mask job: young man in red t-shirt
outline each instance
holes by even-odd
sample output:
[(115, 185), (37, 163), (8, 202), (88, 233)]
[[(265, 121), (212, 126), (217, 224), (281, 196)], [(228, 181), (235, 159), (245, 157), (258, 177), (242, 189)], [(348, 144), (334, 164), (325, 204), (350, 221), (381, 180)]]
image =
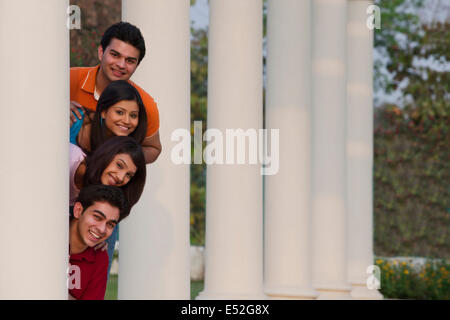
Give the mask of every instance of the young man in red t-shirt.
[(92, 185), (81, 189), (77, 202), (74, 205), (73, 216), (70, 221), (69, 236), (69, 251), (70, 259), (68, 288), (69, 290), (69, 299), (84, 300), (103, 300), (105, 293), (107, 281), (108, 255), (104, 250), (94, 250), (93, 247), (106, 240), (112, 233), (116, 225), (125, 217), (128, 212), (125, 198), (121, 189), (117, 187), (104, 185)]

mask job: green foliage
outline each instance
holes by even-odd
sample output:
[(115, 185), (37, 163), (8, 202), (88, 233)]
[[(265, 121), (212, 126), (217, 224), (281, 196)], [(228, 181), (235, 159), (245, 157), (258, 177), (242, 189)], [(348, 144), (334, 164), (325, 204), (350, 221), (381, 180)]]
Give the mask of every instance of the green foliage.
[(389, 256), (396, 255), (415, 255), (437, 257), (450, 257), (450, 242), (448, 236), (450, 197), (448, 162), (449, 158), (450, 98), (449, 93), (450, 74), (433, 65), (420, 63), (420, 59), (432, 59), (444, 64), (449, 62), (448, 44), (450, 40), (450, 23), (434, 23), (427, 25), (416, 25), (416, 19), (409, 19), (413, 26), (409, 30), (401, 21), (395, 21), (395, 14), (391, 19), (395, 26), (403, 31), (403, 40), (399, 42), (392, 37), (385, 36), (386, 51), (390, 57), (387, 67), (394, 77), (386, 88), (387, 92), (398, 87), (402, 82), (407, 84), (402, 91), (405, 98), (402, 104), (394, 105), (385, 105), (375, 111), (374, 150), (374, 197), (375, 229), (375, 252), (379, 255)]
[(190, 289), (191, 295), (191, 300), (194, 300), (199, 294), (199, 293), (203, 291), (204, 287), (204, 281), (191, 281), (191, 291)]
[(434, 261), (430, 260), (424, 266), (420, 267), (415, 266), (405, 261), (391, 260), (387, 260), (379, 257), (376, 261), (376, 265), (380, 267), (381, 273), (381, 286), (380, 291), (385, 298), (398, 299), (431, 299), (450, 300), (450, 286), (449, 277), (450, 265), (448, 261), (440, 259)]
[[(412, 102), (406, 105), (407, 112), (411, 114), (411, 119), (417, 123), (422, 122), (424, 126), (430, 126), (436, 117), (449, 117), (449, 96), (450, 72), (441, 72), (443, 65), (450, 62), (450, 53), (448, 49), (450, 41), (450, 22), (444, 23), (434, 23), (431, 25), (424, 25), (422, 30), (423, 35), (417, 39), (417, 35), (409, 42), (417, 41), (417, 44), (397, 55), (399, 55), (396, 75), (393, 82), (393, 86), (397, 86), (406, 79), (410, 82), (404, 91), (404, 93)], [(419, 59), (424, 59), (435, 61), (438, 66), (422, 65), (417, 65), (413, 61)], [(393, 68), (393, 65), (387, 66)]]
[[(383, 58), (389, 58), (388, 67), (389, 71), (395, 76), (397, 70), (401, 70), (397, 66), (400, 57), (397, 53), (403, 51), (402, 39), (406, 37), (411, 39), (417, 35), (420, 28), (420, 22), (418, 16), (407, 8), (415, 8), (415, 10), (423, 6), (423, 0), (375, 0), (374, 4), (380, 8), (381, 14), (381, 29), (374, 29), (374, 46)], [(383, 69), (384, 63), (378, 58), (374, 63), (374, 85), (377, 90), (382, 90), (388, 93), (392, 91), (396, 88), (389, 80), (389, 74)], [(400, 47), (401, 50), (397, 51)]]
[(428, 118), (416, 122), (411, 117), (415, 110), (409, 112), (394, 106), (388, 105), (376, 110), (375, 117), (374, 158), (374, 186), (375, 252), (379, 255), (387, 256), (398, 255), (441, 256), (450, 257), (450, 248), (448, 236), (450, 197), (448, 162), (449, 156), (449, 142), (448, 129), (450, 124), (448, 116), (434, 117), (433, 122)]
[[(191, 28), (191, 124), (191, 137), (194, 137), (194, 130), (193, 121), (202, 121), (202, 131), (205, 132), (207, 128), (207, 68), (208, 64), (207, 57), (208, 45), (207, 30)], [(206, 184), (206, 166), (203, 162), (202, 164), (192, 164), (190, 168), (191, 176), (191, 182), (190, 227), (190, 232), (191, 244), (198, 245), (204, 245), (205, 227), (205, 206)], [(192, 140), (192, 151), (193, 149), (193, 138)], [(205, 146), (205, 142), (203, 142), (203, 149)]]

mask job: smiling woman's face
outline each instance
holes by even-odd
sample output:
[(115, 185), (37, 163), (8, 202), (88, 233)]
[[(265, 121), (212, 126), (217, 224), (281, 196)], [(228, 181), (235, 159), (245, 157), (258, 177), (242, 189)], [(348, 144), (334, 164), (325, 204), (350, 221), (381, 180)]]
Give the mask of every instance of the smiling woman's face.
[(127, 136), (131, 134), (137, 128), (139, 120), (139, 108), (137, 102), (133, 100), (122, 100), (108, 108), (107, 110), (102, 112), (101, 116), (103, 119), (105, 125), (110, 136)]
[(110, 185), (120, 187), (126, 185), (132, 178), (136, 174), (137, 168), (129, 154), (117, 154), (103, 172), (101, 178), (101, 183), (105, 185)]

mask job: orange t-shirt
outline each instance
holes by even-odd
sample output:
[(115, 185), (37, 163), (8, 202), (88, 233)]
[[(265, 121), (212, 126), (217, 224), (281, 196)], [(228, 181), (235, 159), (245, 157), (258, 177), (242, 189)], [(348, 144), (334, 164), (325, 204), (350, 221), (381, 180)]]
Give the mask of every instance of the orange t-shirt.
[[(99, 65), (95, 67), (76, 67), (70, 68), (70, 100), (75, 101), (84, 107), (94, 111), (96, 111), (97, 101), (94, 97), (95, 83), (98, 70), (99, 70)], [(141, 97), (147, 112), (147, 137), (151, 136), (157, 132), (159, 128), (159, 114), (157, 105), (153, 98), (141, 88), (131, 81), (127, 81), (134, 86), (138, 91)]]

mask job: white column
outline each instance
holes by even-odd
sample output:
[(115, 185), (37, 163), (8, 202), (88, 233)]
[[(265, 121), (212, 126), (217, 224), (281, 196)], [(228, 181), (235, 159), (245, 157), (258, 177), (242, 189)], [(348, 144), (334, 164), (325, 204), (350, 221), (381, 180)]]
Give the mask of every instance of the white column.
[(2, 123), (0, 130), (0, 299), (67, 299), (68, 235), (69, 218), (68, 209), (68, 190), (69, 66), (69, 32), (66, 25), (68, 1), (52, 0), (46, 1), (0, 0), (0, 69), (2, 73), (0, 85)]
[(348, 105), (347, 124), (347, 176), (348, 180), (347, 191), (348, 215), (348, 275), (352, 288), (352, 297), (358, 299), (379, 299), (383, 296), (376, 290), (368, 290), (366, 283), (369, 276), (366, 272), (368, 267), (373, 264), (373, 199), (372, 195), (373, 141), (373, 98), (372, 94), (373, 74), (373, 31), (366, 26), (367, 15), (366, 10), (374, 1), (360, 0), (352, 0), (348, 2), (347, 42), (347, 59), (352, 62), (347, 65), (348, 76), (347, 81)]
[(280, 129), (280, 165), (278, 174), (265, 176), (265, 262), (264, 267), (265, 293), (275, 298), (312, 299), (318, 294), (312, 289), (311, 250), (311, 208), (310, 204), (311, 138), (311, 1), (285, 0), (269, 0), (268, 5), (266, 119), (266, 129)]
[(160, 134), (163, 150), (156, 162), (147, 166), (147, 179), (145, 189), (141, 199), (129, 216), (120, 224), (119, 274), (118, 299), (190, 299), (189, 217), (190, 205), (190, 180), (188, 164), (175, 164), (171, 159), (171, 150), (177, 142), (171, 141), (171, 133), (178, 128), (190, 131), (190, 37), (189, 0), (123, 0), (123, 19), (137, 26), (142, 32), (145, 39), (147, 51), (145, 56), (132, 79), (155, 98), (160, 112)]
[(346, 154), (345, 150), (346, 134), (346, 19), (347, 8), (346, 0), (314, 0), (313, 11), (313, 159), (313, 174), (312, 195), (313, 217), (313, 285), (319, 292), (319, 299), (345, 299), (350, 298), (350, 287), (347, 281), (347, 245), (346, 170)]
[[(226, 155), (231, 156), (225, 149), (230, 141), (223, 141), (224, 152), (219, 156), (222, 149), (219, 145), (220, 138), (218, 133), (213, 143), (217, 144), (216, 157), (224, 160), (224, 164), (212, 164), (207, 166), (206, 233), (205, 264), (205, 280), (204, 291), (200, 293), (199, 299), (261, 299), (265, 297), (263, 293), (263, 250), (262, 199), (262, 178), (260, 165), (250, 164), (247, 156), (245, 164), (226, 164)], [(211, 0), (210, 7), (208, 85), (208, 131), (212, 128), (218, 129), (223, 137), (226, 138), (226, 129), (259, 130), (262, 126), (262, 0)], [(249, 150), (248, 143), (245, 150)]]

